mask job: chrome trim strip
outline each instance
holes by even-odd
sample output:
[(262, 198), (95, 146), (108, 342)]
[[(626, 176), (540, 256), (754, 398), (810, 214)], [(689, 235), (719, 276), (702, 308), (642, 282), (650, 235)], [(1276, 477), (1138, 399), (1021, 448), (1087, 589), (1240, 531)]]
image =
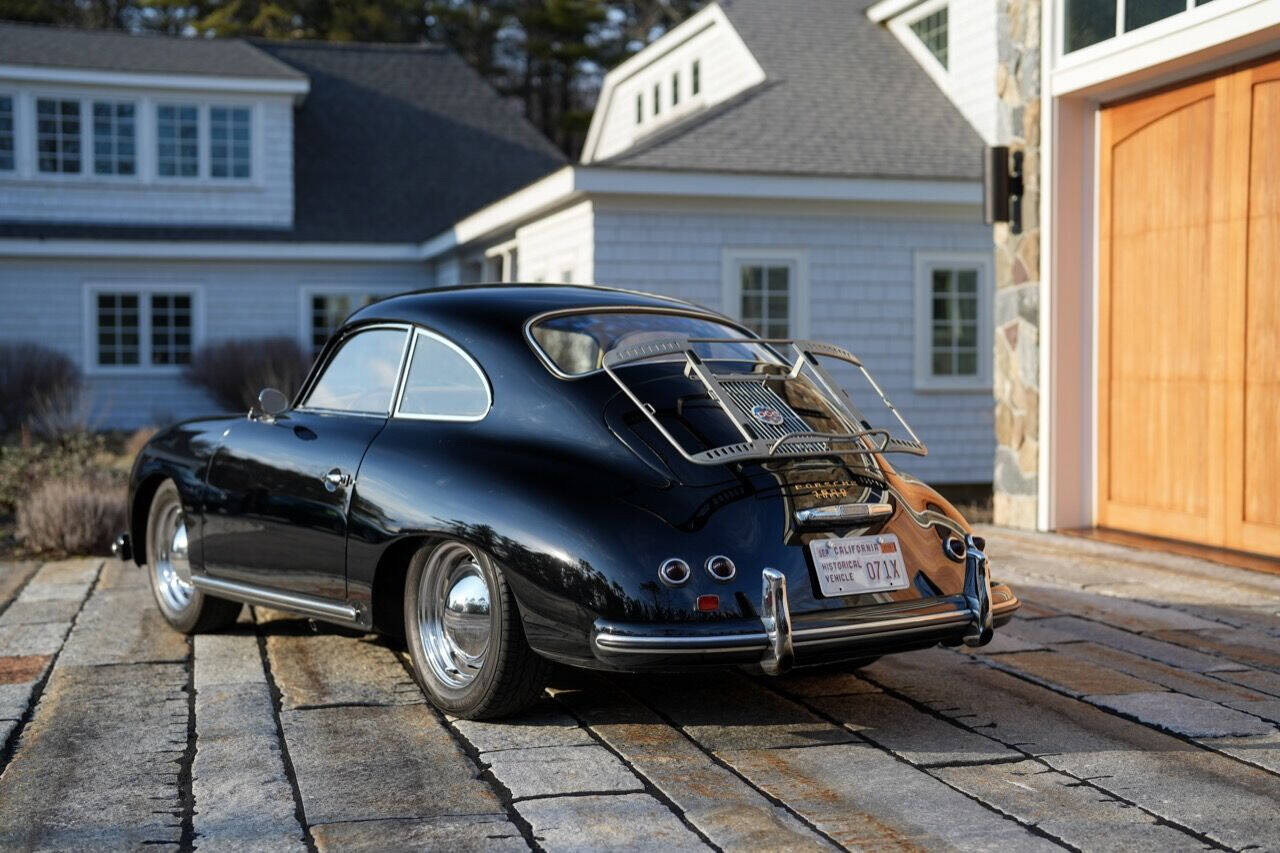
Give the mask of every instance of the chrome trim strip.
[(280, 608), (305, 615), (354, 625), (362, 626), (360, 609), (353, 605), (253, 585), (204, 575), (193, 575), (192, 580), (193, 585), (212, 594), (248, 603)]
[(861, 521), (890, 516), (894, 510), (890, 503), (853, 503), (830, 506), (816, 507), (794, 511), (794, 519), (797, 525), (803, 525), (827, 522)]

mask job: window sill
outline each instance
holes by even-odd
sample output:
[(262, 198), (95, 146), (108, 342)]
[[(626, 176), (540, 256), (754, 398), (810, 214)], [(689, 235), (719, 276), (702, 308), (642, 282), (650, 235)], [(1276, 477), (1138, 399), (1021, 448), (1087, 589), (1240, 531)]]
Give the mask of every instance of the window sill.
[(915, 394), (936, 394), (940, 395), (953, 394), (974, 394), (981, 393), (992, 394), (993, 390), (992, 384), (986, 381), (976, 380), (972, 382), (954, 382), (956, 383), (931, 381), (923, 382), (917, 381), (912, 388)]
[(145, 180), (137, 176), (112, 176), (54, 173), (34, 175), (18, 175), (12, 172), (0, 172), (0, 182), (7, 186), (18, 186), (47, 189), (54, 186), (109, 190), (183, 191), (210, 190), (229, 192), (263, 191), (265, 186), (261, 181), (239, 179), (179, 178), (161, 177)]

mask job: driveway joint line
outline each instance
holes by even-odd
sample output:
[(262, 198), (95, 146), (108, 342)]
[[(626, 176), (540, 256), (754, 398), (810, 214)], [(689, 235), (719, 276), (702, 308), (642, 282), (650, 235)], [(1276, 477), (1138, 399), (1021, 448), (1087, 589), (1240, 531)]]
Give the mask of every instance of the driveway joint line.
[(75, 628), (87, 602), (96, 591), (104, 565), (104, 561), (99, 561), (93, 579), (88, 586), (72, 619), (59, 647), (52, 655), (43, 676), (33, 686), (23, 714), (18, 723), (10, 733), (8, 738), (0, 749), (0, 778), (4, 775), (17, 752), (17, 748), (22, 735), (34, 716), (35, 710), (67, 642)]
[(178, 760), (179, 770), (177, 781), (181, 822), (181, 833), (179, 843), (179, 852), (186, 853), (194, 850), (195, 834), (194, 826), (195, 806), (193, 783), (193, 768), (196, 749), (195, 687), (194, 682), (194, 639), (188, 635), (184, 638), (188, 649), (188, 655), (184, 662), (186, 671), (186, 680), (183, 688), (186, 694), (187, 715), (186, 726), (186, 743)]
[(274, 678), (267, 648), (266, 637), (257, 619), (256, 609), (251, 607), (250, 612), (253, 618), (255, 632), (260, 658), (271, 699), (271, 710), (283, 768), (291, 790), (295, 806), (294, 812), (296, 820), (303, 834), (304, 841), (309, 853), (316, 853), (317, 847), (305, 814), (305, 807), (285, 736), (281, 719), (281, 710), (283, 702), (282, 694)]

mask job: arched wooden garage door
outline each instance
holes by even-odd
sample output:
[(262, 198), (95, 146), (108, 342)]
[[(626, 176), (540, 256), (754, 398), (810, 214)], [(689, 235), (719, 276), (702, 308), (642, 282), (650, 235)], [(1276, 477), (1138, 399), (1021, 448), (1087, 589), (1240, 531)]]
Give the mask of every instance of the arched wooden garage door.
[(1280, 556), (1280, 60), (1274, 60), (1103, 109), (1101, 114), (1099, 208), (1098, 521), (1099, 525)]

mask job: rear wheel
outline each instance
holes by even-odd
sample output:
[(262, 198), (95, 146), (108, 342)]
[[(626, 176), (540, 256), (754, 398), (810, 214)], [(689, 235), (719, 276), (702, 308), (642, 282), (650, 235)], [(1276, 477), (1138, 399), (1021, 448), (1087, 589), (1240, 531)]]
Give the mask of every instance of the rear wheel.
[(446, 541), (422, 548), (412, 559), (406, 578), (404, 601), (405, 635), (416, 675), (427, 697), (442, 710), (467, 719), (486, 719), (514, 714), (538, 699), (542, 692), (550, 664), (532, 651), (526, 640), (516, 604), (500, 568), (482, 551), (459, 541)]
[(176, 486), (172, 481), (167, 481), (159, 487), (153, 498), (148, 518), (146, 550), (149, 578), (154, 597), (163, 616), (172, 627), (187, 634), (215, 631), (229, 626), (235, 622), (242, 608), (240, 603), (208, 596), (192, 584), (188, 550), (188, 534), (186, 518)]

